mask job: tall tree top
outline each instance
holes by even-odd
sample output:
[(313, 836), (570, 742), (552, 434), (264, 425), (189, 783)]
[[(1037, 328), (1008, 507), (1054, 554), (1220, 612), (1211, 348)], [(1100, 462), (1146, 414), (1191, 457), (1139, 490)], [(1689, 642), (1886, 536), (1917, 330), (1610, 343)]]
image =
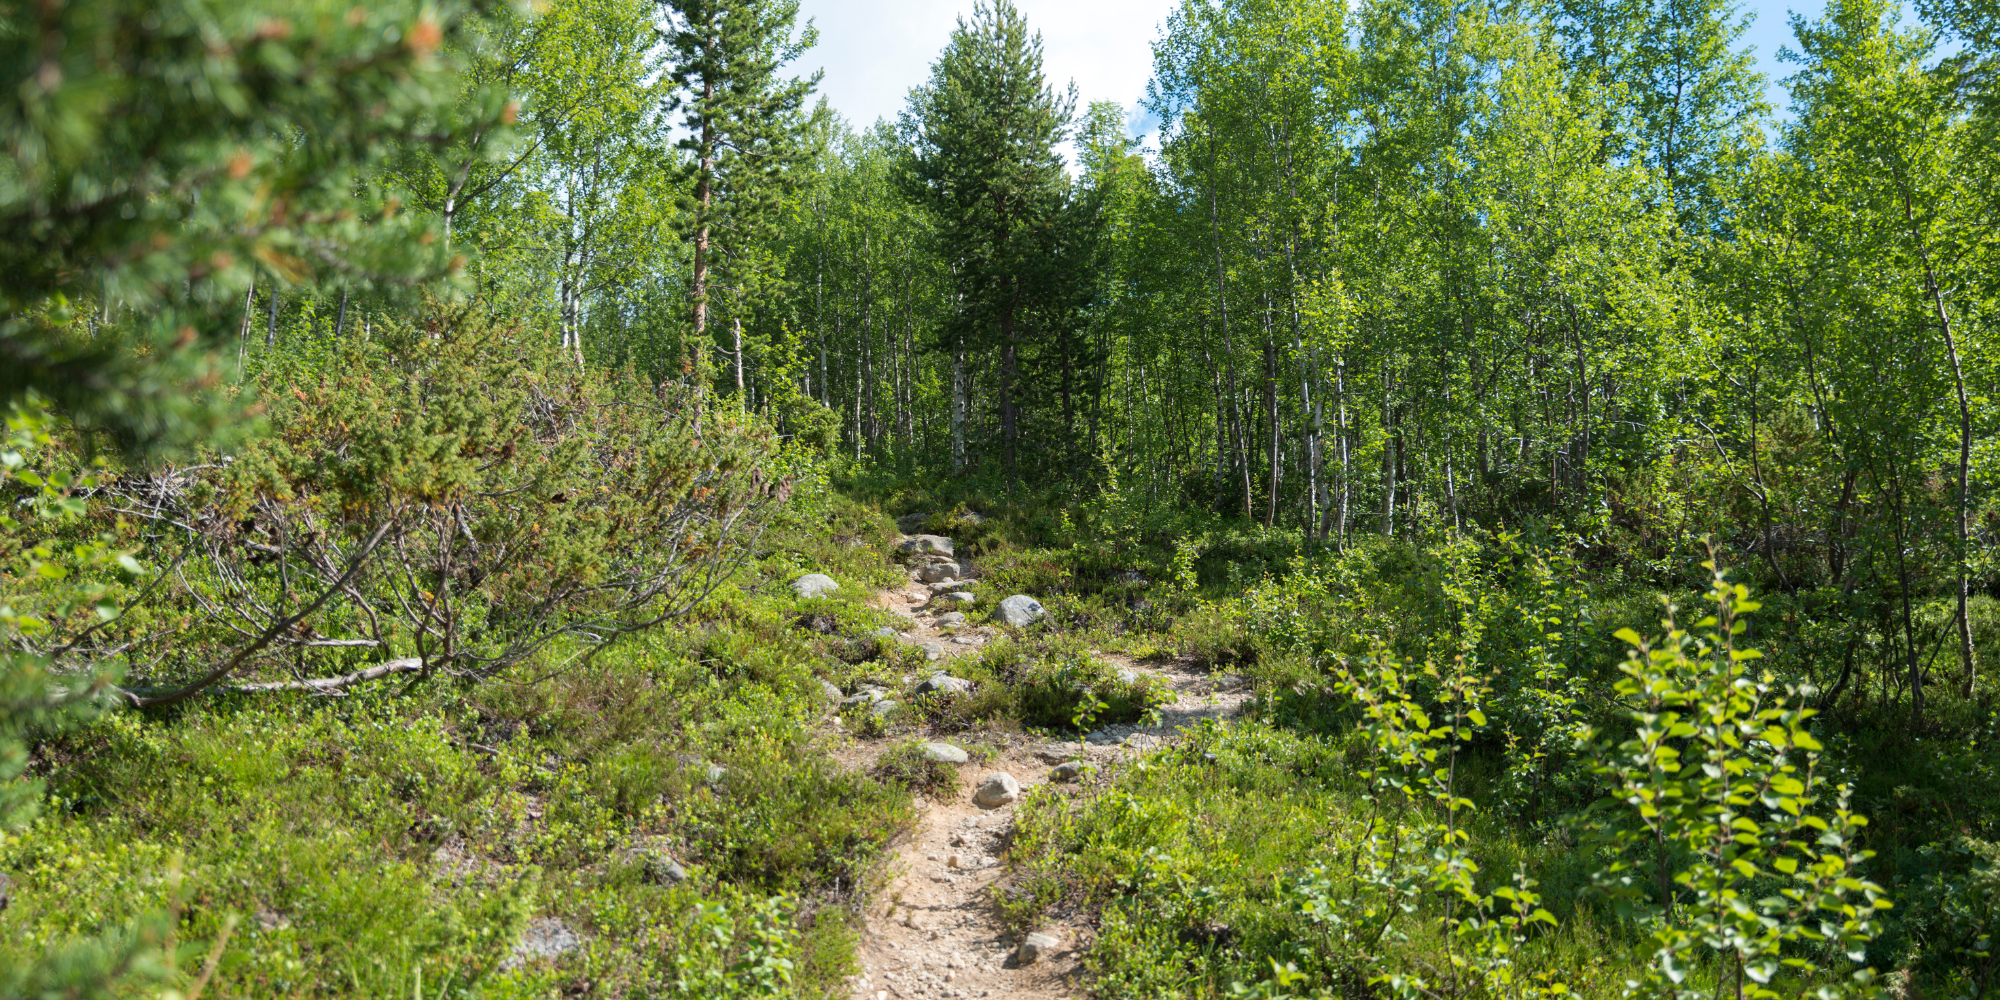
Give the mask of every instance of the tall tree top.
[(1058, 193), (1068, 185), (1062, 161), (1054, 147), (1066, 138), (1077, 101), (1074, 84), (1060, 94), (1044, 78), (1042, 37), (1032, 31), (1011, 0), (977, 3), (969, 19), (961, 16), (927, 83), (912, 90), (902, 126), (914, 149), (911, 177), (920, 197), (944, 214), (968, 221), (978, 216), (999, 235), (1007, 232), (1036, 211), (1032, 202)]

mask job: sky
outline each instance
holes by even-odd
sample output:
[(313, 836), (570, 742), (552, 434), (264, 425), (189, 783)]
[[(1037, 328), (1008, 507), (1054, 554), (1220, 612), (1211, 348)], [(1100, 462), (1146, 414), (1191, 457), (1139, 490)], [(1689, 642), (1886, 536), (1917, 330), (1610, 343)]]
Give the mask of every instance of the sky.
[[(820, 42), (799, 61), (802, 71), (825, 70), (821, 91), (857, 130), (868, 127), (878, 118), (896, 119), (908, 90), (928, 78), (930, 65), (945, 44), (958, 16), (971, 12), (973, 0), (801, 0), (801, 16), (814, 19)], [(1152, 71), (1151, 47), (1160, 25), (1179, 0), (1016, 0), (1027, 21), (1044, 38), (1046, 74), (1059, 85), (1074, 80), (1081, 104), (1112, 99), (1135, 111)], [(1771, 104), (1782, 113), (1787, 100), (1779, 79), (1797, 70), (1776, 60), (1778, 48), (1791, 40), (1787, 9), (1818, 16), (1824, 0), (1747, 0), (1741, 9), (1756, 16), (1742, 43), (1753, 48), (1761, 71), (1769, 78)], [(1143, 138), (1153, 125), (1145, 115), (1132, 115), (1132, 132)]]

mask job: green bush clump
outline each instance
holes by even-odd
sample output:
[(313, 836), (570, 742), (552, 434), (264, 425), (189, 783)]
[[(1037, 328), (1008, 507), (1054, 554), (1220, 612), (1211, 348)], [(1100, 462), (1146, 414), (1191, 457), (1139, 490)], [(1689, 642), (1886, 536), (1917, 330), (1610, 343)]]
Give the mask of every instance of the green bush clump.
[(1171, 693), (1154, 676), (1120, 667), (1080, 650), (1061, 650), (1028, 659), (1013, 670), (1012, 683), (1018, 716), (1024, 724), (1062, 730), (1084, 730), (1104, 725), (1138, 722), (1172, 699)]
[(955, 796), (959, 786), (957, 766), (932, 759), (926, 752), (921, 741), (908, 741), (892, 747), (880, 757), (871, 772), (878, 780), (901, 785), (917, 793), (939, 800), (948, 800)]

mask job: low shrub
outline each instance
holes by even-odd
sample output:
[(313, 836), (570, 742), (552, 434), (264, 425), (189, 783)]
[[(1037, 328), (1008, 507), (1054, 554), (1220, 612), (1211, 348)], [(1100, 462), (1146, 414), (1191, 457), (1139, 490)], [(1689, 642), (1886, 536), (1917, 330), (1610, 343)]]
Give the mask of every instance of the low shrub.
[(948, 800), (955, 796), (959, 786), (957, 769), (955, 765), (931, 759), (922, 743), (912, 740), (892, 747), (882, 755), (870, 773), (880, 781), (897, 784), (936, 800)]
[(1018, 713), (1025, 724), (1056, 729), (1081, 730), (1105, 725), (1137, 722), (1173, 699), (1165, 687), (1154, 676), (1114, 665), (1082, 651), (1062, 651), (1033, 659), (1015, 674), (1013, 686)]

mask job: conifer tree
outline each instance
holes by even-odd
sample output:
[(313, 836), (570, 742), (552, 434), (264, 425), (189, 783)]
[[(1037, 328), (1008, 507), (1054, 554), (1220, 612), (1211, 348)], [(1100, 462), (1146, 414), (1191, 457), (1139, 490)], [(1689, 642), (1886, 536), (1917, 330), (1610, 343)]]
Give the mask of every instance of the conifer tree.
[[(672, 21), (662, 32), (670, 49), (668, 77), (675, 89), (669, 111), (681, 111), (687, 135), (678, 145), (690, 155), (683, 176), (693, 255), (689, 286), (696, 349), (706, 351), (710, 335), (712, 290), (718, 263), (737, 263), (736, 273), (724, 272), (740, 303), (746, 283), (754, 279), (748, 251), (773, 233), (778, 210), (793, 183), (792, 173), (806, 158), (804, 104), (821, 77), (784, 79), (779, 71), (816, 42), (816, 32), (810, 23), (795, 35), (799, 0), (661, 0)], [(739, 394), (744, 382), (741, 316), (732, 328), (732, 357)], [(700, 363), (688, 359), (689, 374)]]
[(961, 17), (928, 82), (912, 92), (902, 127), (914, 149), (908, 179), (910, 190), (937, 215), (943, 251), (958, 279), (963, 332), (993, 330), (999, 351), (998, 401), (1004, 465), (1010, 481), (1018, 476), (1019, 415), (1017, 406), (1021, 319), (1047, 276), (1045, 248), (1063, 209), (1068, 183), (1054, 146), (1064, 140), (1076, 103), (1074, 86), (1059, 94), (1043, 77), (1041, 40), (1010, 0), (976, 4), (970, 20)]

